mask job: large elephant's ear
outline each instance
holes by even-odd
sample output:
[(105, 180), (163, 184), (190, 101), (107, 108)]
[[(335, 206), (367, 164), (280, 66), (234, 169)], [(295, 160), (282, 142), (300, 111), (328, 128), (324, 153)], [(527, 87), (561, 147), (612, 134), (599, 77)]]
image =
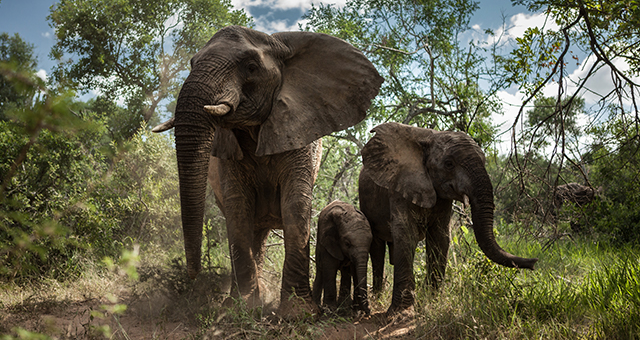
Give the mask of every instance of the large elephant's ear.
[(341, 206), (337, 205), (333, 203), (325, 207), (318, 218), (318, 241), (327, 251), (330, 255), (340, 261), (344, 261), (344, 256), (341, 249), (339, 240), (338, 227), (336, 224), (337, 218), (337, 214), (342, 214), (346, 211)]
[(324, 34), (308, 32), (286, 32), (272, 35), (288, 51), (283, 54), (282, 87), (274, 100), (271, 114), (261, 127), (256, 154), (259, 156), (273, 154), (300, 148), (325, 135), (348, 128), (363, 120), (372, 100), (377, 94), (383, 79), (368, 59), (357, 49), (343, 40)]
[(425, 155), (423, 148), (429, 141), (433, 133), (432, 130), (418, 128), (398, 123), (386, 123), (376, 127), (371, 131), (377, 134), (366, 144), (362, 151), (363, 165), (368, 171), (373, 181), (378, 185), (401, 194), (404, 198), (421, 207), (429, 208), (434, 206), (437, 198), (431, 178), (425, 167)]

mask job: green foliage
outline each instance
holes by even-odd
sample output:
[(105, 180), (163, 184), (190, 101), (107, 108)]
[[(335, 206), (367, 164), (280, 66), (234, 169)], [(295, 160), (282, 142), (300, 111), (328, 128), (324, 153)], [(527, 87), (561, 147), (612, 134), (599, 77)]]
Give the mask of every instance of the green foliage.
[[(0, 64), (4, 68), (8, 67), (23, 74), (31, 74), (35, 73), (35, 68), (37, 64), (37, 60), (33, 53), (34, 46), (25, 42), (17, 33), (12, 37), (5, 33), (0, 33)], [(0, 78), (0, 120), (7, 120), (6, 112), (18, 107), (29, 106), (30, 100), (34, 96), (34, 92), (29, 92), (21, 91), (20, 84), (16, 84), (12, 82), (4, 74)]]
[[(515, 149), (509, 160), (513, 166), (521, 194), (530, 196), (525, 199), (536, 200), (537, 194), (525, 191), (528, 182), (540, 181), (539, 187), (548, 187), (547, 192), (556, 185), (574, 181), (604, 188), (604, 195), (596, 199), (596, 204), (582, 214), (584, 221), (603, 235), (609, 235), (621, 242), (637, 242), (635, 236), (638, 224), (637, 201), (637, 171), (626, 168), (625, 164), (635, 162), (635, 141), (639, 123), (637, 111), (638, 86), (636, 77), (640, 71), (637, 44), (639, 10), (637, 1), (610, 1), (516, 0), (512, 3), (526, 5), (531, 11), (540, 11), (547, 16), (545, 27), (530, 27), (508, 56), (499, 60), (510, 75), (506, 83), (517, 86), (527, 94), (520, 111), (533, 100), (535, 107), (528, 115), (530, 129), (518, 137), (519, 149)], [(539, 162), (531, 159), (531, 155), (542, 156), (545, 152), (547, 165), (545, 172), (540, 172)], [(590, 121), (588, 126), (577, 126), (575, 117), (581, 110)], [(543, 89), (547, 91), (557, 86), (557, 99), (542, 98)], [(588, 101), (596, 104), (589, 107), (578, 97), (586, 93), (592, 98)], [(588, 151), (583, 144), (586, 135), (595, 141)], [(582, 71), (579, 77), (567, 79), (577, 65)], [(612, 88), (603, 91), (592, 86), (601, 86), (610, 80)], [(628, 126), (621, 130), (621, 121)], [(517, 119), (525, 119), (523, 114)]]
[[(60, 259), (69, 257), (68, 249), (75, 247), (75, 239), (66, 237), (69, 231), (60, 222), (60, 217), (78, 201), (74, 199), (84, 191), (83, 187), (68, 185), (72, 181), (80, 179), (85, 171), (92, 171), (96, 158), (84, 156), (81, 141), (93, 139), (97, 130), (71, 113), (68, 107), (72, 107), (71, 92), (58, 95), (47, 93), (42, 81), (25, 72), (3, 63), (0, 70), (4, 78), (12, 82), (16, 88), (24, 88), (27, 93), (40, 93), (29, 106), (17, 107), (6, 113), (13, 121), (1, 121), (0, 144), (4, 152), (0, 161), (0, 178), (3, 182), (0, 191), (0, 276), (11, 277), (23, 273), (30, 275), (38, 274), (41, 268), (60, 264)], [(51, 148), (53, 152), (47, 153)]]
[[(361, 163), (360, 150), (357, 144), (351, 141), (332, 136), (323, 138), (323, 153), (318, 175), (314, 189), (314, 209), (319, 213), (323, 208), (334, 200), (340, 200), (358, 206), (358, 194), (357, 187), (358, 175), (362, 166)], [(347, 134), (352, 133), (348, 130)]]
[(628, 119), (621, 118), (592, 130), (597, 139), (593, 146), (591, 152), (586, 156), (593, 162), (593, 181), (604, 188), (604, 192), (596, 201), (593, 208), (588, 215), (596, 230), (602, 234), (612, 237), (616, 242), (640, 244), (640, 174), (638, 170), (640, 166), (640, 134), (637, 126), (630, 124)]
[[(165, 100), (171, 101), (177, 94), (191, 55), (209, 39), (215, 31), (228, 25), (251, 25), (252, 21), (243, 10), (233, 10), (229, 0), (167, 0), (150, 2), (137, 0), (116, 1), (112, 0), (62, 0), (52, 6), (49, 19), (56, 32), (57, 41), (51, 52), (51, 56), (62, 61), (52, 75), (59, 84), (79, 84), (84, 91), (91, 89), (100, 91), (108, 100), (125, 99), (129, 111), (139, 120), (149, 121), (154, 115), (158, 106)], [(78, 59), (62, 59), (68, 54)]]
[[(576, 142), (581, 133), (579, 126), (577, 124), (577, 116), (584, 111), (584, 99), (578, 98), (565, 99), (559, 102), (555, 98), (549, 97), (535, 98), (533, 109), (527, 112), (527, 126), (532, 129), (530, 138), (534, 144), (534, 149), (539, 150), (550, 145), (549, 138), (552, 140), (554, 145), (568, 145), (571, 141)], [(526, 132), (525, 137), (530, 134)]]
[(77, 266), (86, 258), (117, 257), (125, 245), (137, 242), (171, 244), (181, 238), (178, 229), (177, 169), (171, 140), (165, 135), (153, 134), (142, 128), (130, 139), (120, 143), (112, 142), (104, 119), (89, 111), (73, 111), (79, 107), (72, 99), (73, 93), (57, 94), (47, 92), (41, 81), (36, 81), (9, 67), (4, 67), (0, 70), (5, 77), (40, 94), (30, 108), (14, 109), (8, 113), (12, 121), (0, 121), (0, 148), (6, 151), (0, 157), (0, 177), (2, 184), (0, 191), (0, 277), (4, 279), (22, 279), (35, 278), (45, 274), (55, 277), (74, 273), (81, 269)]

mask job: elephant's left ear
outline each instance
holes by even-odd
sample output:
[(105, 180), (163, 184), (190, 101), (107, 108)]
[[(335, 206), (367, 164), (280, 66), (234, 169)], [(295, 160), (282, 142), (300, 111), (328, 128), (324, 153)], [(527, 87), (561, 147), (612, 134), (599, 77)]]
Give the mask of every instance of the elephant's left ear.
[(238, 142), (234, 134), (231, 130), (223, 128), (216, 128), (214, 135), (213, 143), (211, 152), (212, 156), (222, 159), (233, 160), (243, 160), (243, 154)]
[(318, 218), (318, 241), (327, 251), (331, 256), (340, 261), (344, 261), (344, 256), (341, 249), (339, 241), (338, 225), (336, 223), (336, 216), (345, 212), (345, 210), (335, 201), (322, 210)]
[(383, 79), (369, 60), (357, 49), (343, 40), (324, 34), (308, 32), (286, 32), (272, 35), (287, 52), (278, 54), (283, 55), (282, 85), (274, 100), (271, 114), (261, 127), (256, 154), (260, 156), (274, 154), (301, 148), (313, 141), (325, 135), (348, 128), (363, 120), (372, 100), (377, 94)]
[(363, 168), (377, 185), (398, 193), (413, 203), (424, 208), (430, 208), (435, 205), (437, 197), (431, 177), (424, 166), (427, 161), (423, 147), (432, 139), (432, 130), (419, 128), (397, 123), (385, 123), (376, 127), (371, 131), (376, 133), (374, 137), (369, 140), (362, 150)]

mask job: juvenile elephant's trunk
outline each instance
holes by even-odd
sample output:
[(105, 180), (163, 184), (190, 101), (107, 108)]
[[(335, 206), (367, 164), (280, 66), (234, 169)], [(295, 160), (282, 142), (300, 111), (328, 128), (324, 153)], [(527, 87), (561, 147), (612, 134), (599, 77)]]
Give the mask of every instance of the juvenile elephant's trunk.
[(370, 314), (369, 303), (368, 305), (367, 282), (367, 273), (368, 253), (366, 253), (362, 256), (360, 256), (354, 265), (355, 269), (354, 282), (354, 300), (358, 303), (360, 310), (364, 311), (365, 313)]
[(531, 258), (523, 258), (515, 256), (505, 251), (497, 244), (493, 230), (494, 213), (493, 190), (488, 174), (482, 164), (473, 164), (466, 168), (472, 180), (473, 191), (469, 194), (474, 232), (478, 243), (481, 249), (490, 260), (501, 265), (509, 267), (533, 269), (537, 259)]
[(188, 109), (189, 104), (181, 104), (179, 100), (176, 112), (175, 132), (177, 160), (179, 173), (180, 193), (182, 220), (188, 274), (193, 280), (201, 269), (201, 254), (202, 232), (207, 181), (207, 175), (213, 137), (213, 128), (209, 125), (200, 122), (194, 123), (189, 119), (183, 118), (187, 116), (194, 117), (193, 112), (196, 108)]

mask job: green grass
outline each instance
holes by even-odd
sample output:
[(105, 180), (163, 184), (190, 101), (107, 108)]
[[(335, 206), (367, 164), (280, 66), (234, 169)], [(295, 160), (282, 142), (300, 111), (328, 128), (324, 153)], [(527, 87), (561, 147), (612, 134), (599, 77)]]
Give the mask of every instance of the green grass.
[[(538, 257), (539, 261), (534, 271), (509, 269), (493, 264), (478, 250), (471, 235), (468, 245), (462, 242), (452, 247), (445, 283), (435, 297), (423, 291), (417, 291), (416, 313), (421, 322), (420, 332), (428, 338), (480, 338), (499, 339), (503, 338), (536, 339), (635, 339), (640, 333), (640, 274), (639, 249), (630, 247), (611, 247), (588, 240), (578, 240), (564, 239), (556, 242), (543, 252), (536, 243), (511, 242), (503, 237), (497, 241), (511, 253), (529, 257)], [(451, 261), (454, 256), (458, 261)]]

